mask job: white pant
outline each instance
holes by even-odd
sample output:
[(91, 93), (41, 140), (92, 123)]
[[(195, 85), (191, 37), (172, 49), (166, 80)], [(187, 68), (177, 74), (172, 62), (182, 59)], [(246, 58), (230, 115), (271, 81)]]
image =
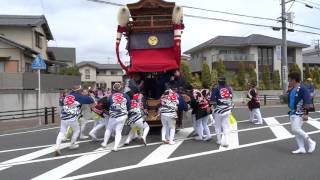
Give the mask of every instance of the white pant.
[(299, 149), (303, 149), (305, 148), (304, 143), (305, 145), (305, 141), (309, 140), (309, 138), (308, 134), (304, 131), (302, 129), (303, 121), (302, 117), (296, 115), (292, 115), (290, 116), (291, 126), (292, 132), (295, 136), (296, 141), (298, 145)]
[(96, 135), (97, 131), (98, 131), (104, 127), (107, 127), (108, 122), (109, 118), (107, 117), (105, 118), (104, 118), (95, 122), (94, 126), (90, 132), (89, 134), (91, 134)]
[(196, 116), (197, 115), (193, 114), (192, 115), (191, 119), (192, 117), (192, 125), (194, 129), (194, 130), (197, 134), (197, 129)]
[(78, 122), (76, 121), (78, 120), (70, 121), (66, 120), (62, 120), (61, 123), (60, 127), (60, 131), (57, 137), (56, 142), (57, 147), (59, 147), (63, 139), (65, 139), (66, 134), (69, 126), (72, 128), (73, 132), (73, 134), (71, 140), (71, 144), (74, 144), (76, 141), (80, 133), (80, 127)]
[(131, 129), (126, 140), (126, 143), (129, 144), (133, 138), (137, 133), (137, 130), (139, 130), (141, 135), (144, 140), (146, 140), (146, 138), (149, 132), (150, 128), (147, 122), (145, 122), (143, 118), (141, 118), (133, 124), (131, 125)]
[(263, 123), (262, 116), (261, 115), (260, 108), (254, 108), (256, 109), (252, 109), (249, 113), (249, 118), (251, 119), (248, 119), (252, 122), (253, 122), (255, 117), (257, 118), (258, 123)]
[(89, 120), (90, 119), (86, 119), (83, 117), (81, 118), (80, 119), (80, 139), (82, 135), (83, 136), (84, 136), (84, 132), (87, 124)]
[(107, 126), (106, 131), (104, 137), (104, 142), (102, 143), (106, 144), (108, 143), (110, 136), (113, 130), (114, 132), (115, 130), (115, 140), (114, 149), (117, 149), (119, 146), (122, 136), (122, 130), (124, 126), (126, 119), (127, 121), (127, 116), (121, 116), (123, 117), (114, 118), (110, 117)]
[[(174, 140), (176, 124), (176, 119), (174, 118), (163, 115), (161, 115), (162, 129), (161, 133), (162, 135), (162, 141), (166, 141), (166, 137), (169, 137), (169, 142), (173, 142)], [(168, 134), (169, 132), (169, 136)]]
[(204, 137), (204, 133), (207, 137), (210, 137), (210, 130), (208, 126), (209, 115), (206, 116), (201, 118), (197, 120), (196, 119), (197, 128), (197, 132), (199, 137), (202, 138)]
[[(230, 131), (229, 116), (231, 112), (229, 112), (222, 114), (217, 113), (213, 114), (215, 115), (215, 129), (217, 136), (217, 143), (222, 144), (220, 143), (228, 145), (228, 138)], [(222, 131), (224, 136), (224, 141), (223, 143), (221, 142), (222, 136)]]

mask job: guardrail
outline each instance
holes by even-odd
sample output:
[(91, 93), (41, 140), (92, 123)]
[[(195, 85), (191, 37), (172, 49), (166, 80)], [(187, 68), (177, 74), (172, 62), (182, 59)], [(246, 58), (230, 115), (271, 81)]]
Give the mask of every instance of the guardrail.
[(263, 99), (264, 105), (267, 105), (267, 101), (277, 101), (277, 99), (280, 103), (280, 96), (276, 95), (261, 95), (260, 94), (259, 99)]
[(55, 117), (58, 113), (57, 112), (57, 108), (55, 107), (44, 107), (46, 108), (34, 109), (19, 110), (11, 111), (4, 111), (0, 112), (0, 121), (7, 120), (11, 120), (29, 118), (44, 117), (45, 123), (46, 124), (48, 124), (48, 117), (51, 116), (51, 122), (54, 123), (55, 123)]

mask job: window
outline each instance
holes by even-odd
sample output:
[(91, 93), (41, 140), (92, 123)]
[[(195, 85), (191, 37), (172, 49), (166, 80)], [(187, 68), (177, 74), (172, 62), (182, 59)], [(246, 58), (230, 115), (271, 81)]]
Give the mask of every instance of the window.
[(263, 48), (258, 48), (258, 64), (261, 65), (269, 65), (273, 66), (273, 62), (274, 58), (273, 48), (269, 48), (265, 47), (267, 48), (261, 47)]
[(42, 34), (38, 32), (35, 32), (35, 39), (36, 47), (40, 48), (41, 50), (42, 48)]
[(5, 72), (5, 68), (3, 67), (5, 67), (5, 63), (2, 61), (0, 61), (0, 73), (3, 72)]
[(25, 72), (32, 72), (31, 64), (30, 63), (26, 63), (25, 66)]
[(111, 75), (117, 75), (118, 74), (117, 71), (111, 71)]
[(85, 79), (90, 79), (90, 69), (85, 69)]

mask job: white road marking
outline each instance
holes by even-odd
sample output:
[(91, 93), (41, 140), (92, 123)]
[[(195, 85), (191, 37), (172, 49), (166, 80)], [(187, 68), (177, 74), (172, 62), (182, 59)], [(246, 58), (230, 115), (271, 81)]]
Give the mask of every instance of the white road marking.
[[(51, 170), (32, 179), (32, 180), (51, 179), (58, 179), (62, 178), (83, 167), (100, 158), (110, 153), (110, 151), (104, 151), (106, 152), (93, 154), (84, 155), (55, 168)], [(114, 142), (107, 145), (107, 148), (111, 148), (114, 146)], [(99, 148), (94, 151), (98, 152), (104, 150), (103, 148)]]
[[(21, 156), (10, 160), (5, 161), (1, 163), (0, 164), (0, 165), (4, 164), (8, 164), (20, 162), (32, 160), (45, 155), (55, 152), (55, 147), (50, 147), (48, 148), (47, 148), (34, 152), (24, 155)], [(0, 171), (7, 169), (13, 166), (9, 165), (6, 165), (8, 166), (4, 166), (0, 167)], [(69, 146), (69, 144), (63, 143), (65, 144), (61, 144), (61, 149), (63, 149)]]
[(315, 121), (317, 120), (310, 117), (309, 118), (307, 122), (309, 124), (318, 129), (320, 129), (320, 122), (319, 121)]
[[(142, 160), (139, 164), (144, 165), (146, 165), (151, 164), (155, 162), (159, 162), (166, 161), (169, 157), (183, 142), (184, 141), (179, 141), (172, 145), (164, 144), (160, 146), (146, 157), (146, 158)], [(186, 128), (181, 130), (176, 134), (176, 138), (179, 139), (187, 138), (193, 131), (193, 128)]]
[[(27, 150), (36, 149), (44, 148), (53, 146), (56, 144), (48, 144), (50, 145), (35, 146), (20, 148), (15, 149), (1, 150), (0, 153), (14, 152), (19, 151)], [(78, 144), (92, 141), (90, 140), (85, 140), (81, 141), (77, 141)]]
[[(68, 180), (85, 179), (96, 176), (109, 174), (112, 173), (135, 169), (148, 166), (160, 164), (177, 161), (182, 160), (199, 157), (213, 154), (221, 152), (228, 151), (236, 149), (240, 149), (259, 145), (269, 143), (280, 141), (285, 139), (281, 139), (276, 138), (274, 139), (266, 140), (258, 142), (241, 145), (239, 147), (235, 148), (228, 148), (221, 150), (214, 150), (198, 153), (181, 156), (168, 159), (165, 161), (161, 161), (155, 162), (151, 164), (139, 164), (117, 168), (100, 171), (86, 174), (78, 175), (60, 179), (63, 180)], [(306, 134), (315, 134), (320, 133), (320, 130), (310, 132)], [(287, 137), (286, 139), (289, 139), (293, 137)]]
[(281, 125), (275, 118), (271, 117), (272, 118), (264, 118), (264, 120), (269, 127), (270, 125), (270, 128), (273, 133), (276, 137), (278, 139), (286, 139), (290, 137), (294, 137), (293, 136), (287, 129), (282, 126)]
[(34, 130), (27, 131), (12, 133), (4, 134), (0, 134), (0, 137), (9, 136), (13, 135), (17, 135), (29, 133), (40, 132), (50, 130), (58, 129), (61, 127), (51, 127), (53, 128), (49, 128)]
[[(50, 161), (68, 158), (75, 157), (83, 156), (84, 155), (97, 154), (101, 153), (110, 152), (110, 150), (104, 150), (100, 151), (95, 151), (83, 153), (74, 154), (61, 156), (48, 158), (38, 159), (34, 160), (24, 161), (12, 163), (0, 163), (0, 168), (10, 166), (22, 165), (27, 164), (36, 163), (41, 162)], [(259, 127), (243, 129), (236, 131), (237, 132), (233, 131), (230, 133), (236, 133), (249, 131), (261, 129), (269, 128), (269, 126), (261, 126)], [(119, 150), (130, 149), (139, 148), (144, 146), (142, 145), (137, 145), (133, 146), (125, 147), (119, 149)], [(180, 139), (176, 139), (176, 141), (180, 141), (191, 140), (195, 138), (193, 137), (189, 137), (191, 138)], [(162, 144), (162, 142), (157, 142), (153, 143), (149, 143), (148, 146), (150, 146)], [(290, 123), (291, 122), (287, 123), (280, 124), (280, 126), (289, 125)], [(319, 120), (320, 118), (316, 119), (313, 119), (313, 121)], [(230, 148), (228, 149), (232, 149), (234, 148)], [(216, 134), (211, 134), (214, 135)]]

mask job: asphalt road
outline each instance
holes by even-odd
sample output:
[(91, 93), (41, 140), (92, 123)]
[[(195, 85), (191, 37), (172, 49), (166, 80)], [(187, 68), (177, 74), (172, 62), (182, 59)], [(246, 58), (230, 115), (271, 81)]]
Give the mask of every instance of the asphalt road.
[[(152, 129), (148, 137), (148, 146), (144, 147), (138, 142), (134, 142), (129, 146), (122, 146), (118, 152), (110, 152), (110, 148), (100, 149), (100, 142), (80, 141), (80, 148), (76, 150), (69, 150), (66, 143), (62, 156), (55, 157), (53, 147), (59, 128), (53, 127), (26, 130), (5, 134), (0, 134), (0, 180), (39, 179), (49, 180), (54, 179), (90, 179), (133, 180), (137, 179), (168, 180), (208, 180), (216, 179), (223, 180), (268, 180), (272, 179), (291, 180), (320, 180), (319, 146), (313, 154), (295, 155), (290, 154), (291, 150), (296, 150), (296, 144), (290, 131), (290, 124), (286, 107), (277, 106), (261, 108), (265, 124), (257, 126), (247, 122), (248, 112), (246, 108), (240, 108), (233, 110), (238, 123), (232, 126), (233, 130), (230, 137), (231, 143), (229, 148), (218, 147), (215, 143), (215, 135), (210, 142), (195, 141), (192, 136), (191, 122), (185, 121), (184, 126), (176, 135), (177, 143), (173, 145), (163, 145), (160, 141), (160, 128)], [(310, 114), (310, 120), (302, 127), (320, 144), (320, 111)], [(211, 127), (212, 134), (215, 128)], [(99, 135), (102, 137), (103, 132)]]

